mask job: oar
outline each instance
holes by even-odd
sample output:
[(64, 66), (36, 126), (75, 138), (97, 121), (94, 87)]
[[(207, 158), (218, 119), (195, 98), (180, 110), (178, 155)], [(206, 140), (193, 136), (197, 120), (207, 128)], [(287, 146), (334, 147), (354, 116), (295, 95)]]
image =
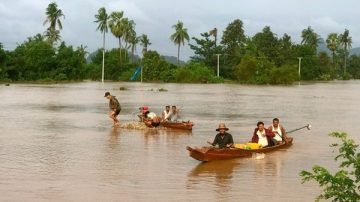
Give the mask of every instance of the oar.
[(311, 128), (311, 126), (312, 125), (308, 124), (302, 127), (298, 128), (297, 128), (293, 130), (286, 132), (288, 134), (302, 129), (307, 128), (309, 131)]

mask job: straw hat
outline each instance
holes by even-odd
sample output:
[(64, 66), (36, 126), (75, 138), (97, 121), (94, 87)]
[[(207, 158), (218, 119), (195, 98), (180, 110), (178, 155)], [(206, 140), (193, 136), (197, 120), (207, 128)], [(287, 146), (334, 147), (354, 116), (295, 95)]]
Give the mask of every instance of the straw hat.
[(221, 129), (225, 129), (226, 131), (229, 130), (226, 126), (225, 123), (220, 123), (217, 129), (215, 130), (218, 131)]

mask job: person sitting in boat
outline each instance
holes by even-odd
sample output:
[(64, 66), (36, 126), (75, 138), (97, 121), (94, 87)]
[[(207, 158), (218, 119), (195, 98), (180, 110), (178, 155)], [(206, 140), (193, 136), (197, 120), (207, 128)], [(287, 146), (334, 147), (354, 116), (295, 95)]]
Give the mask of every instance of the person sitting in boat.
[(282, 142), (287, 142), (286, 133), (285, 128), (281, 125), (279, 123), (279, 119), (274, 117), (272, 125), (268, 128), (275, 135), (273, 139), (272, 137), (272, 141), (275, 143), (273, 144), (280, 144)]
[(168, 104), (165, 108), (165, 109), (162, 113), (162, 121), (170, 121), (171, 111), (170, 112), (170, 107)]
[(176, 106), (172, 106), (171, 109), (171, 114), (169, 116), (169, 120), (172, 122), (177, 122), (179, 117), (179, 109), (176, 108)]
[(256, 143), (261, 144), (261, 145), (263, 148), (266, 147), (273, 146), (274, 144), (272, 140), (272, 138), (276, 135), (269, 130), (264, 127), (264, 123), (260, 121), (260, 122), (257, 123), (257, 128), (255, 128), (252, 138), (252, 143)]
[(232, 147), (234, 143), (232, 135), (226, 132), (227, 131), (229, 130), (225, 125), (224, 123), (220, 123), (216, 131), (220, 131), (219, 132), (215, 137), (213, 142), (208, 141), (208, 143), (214, 146), (218, 145), (220, 149), (225, 147), (228, 148)]
[(141, 115), (138, 117), (140, 117), (142, 122), (149, 126), (156, 127), (160, 125), (161, 119), (161, 118), (157, 116), (154, 112), (150, 112), (149, 109), (149, 107), (145, 106), (139, 108), (141, 111)]

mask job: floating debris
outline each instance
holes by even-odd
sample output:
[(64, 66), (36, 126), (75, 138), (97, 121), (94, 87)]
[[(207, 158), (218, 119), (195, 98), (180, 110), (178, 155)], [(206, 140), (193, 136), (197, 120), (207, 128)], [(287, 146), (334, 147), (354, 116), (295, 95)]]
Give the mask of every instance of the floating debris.
[(152, 129), (148, 127), (142, 122), (128, 122), (130, 123), (125, 123), (120, 126), (121, 128), (130, 129), (143, 130)]
[(5, 86), (10, 86), (10, 84), (8, 83), (6, 83)]
[(169, 90), (162, 88), (158, 89), (159, 92), (167, 92)]
[(119, 88), (119, 90), (124, 91), (124, 90), (128, 90), (128, 88), (122, 86), (122, 87)]

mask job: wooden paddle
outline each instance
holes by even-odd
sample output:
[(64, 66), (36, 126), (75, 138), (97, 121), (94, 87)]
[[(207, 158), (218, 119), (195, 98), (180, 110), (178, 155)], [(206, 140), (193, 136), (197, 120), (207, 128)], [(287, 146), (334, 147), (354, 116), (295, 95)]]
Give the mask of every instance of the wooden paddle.
[(307, 128), (309, 131), (311, 129), (311, 125), (309, 124), (306, 125), (302, 127), (298, 128), (297, 128), (293, 130), (286, 132), (286, 134), (288, 134), (302, 129)]

